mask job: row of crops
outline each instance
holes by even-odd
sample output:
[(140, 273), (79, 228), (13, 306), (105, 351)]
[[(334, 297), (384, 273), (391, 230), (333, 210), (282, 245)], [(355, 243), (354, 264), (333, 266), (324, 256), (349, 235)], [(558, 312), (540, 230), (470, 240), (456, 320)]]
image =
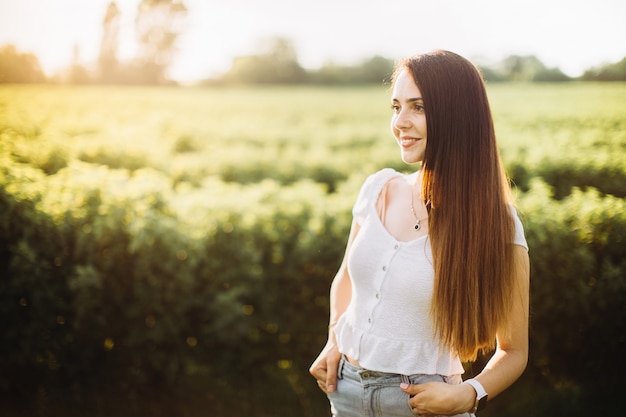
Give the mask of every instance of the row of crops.
[[(3, 333), (0, 349), (0, 401), (9, 416), (205, 415), (224, 416), (328, 415), (328, 403), (306, 371), (326, 339), (329, 284), (341, 260), (351, 219), (349, 210), (366, 175), (385, 166), (405, 170), (389, 132), (389, 101), (387, 88), (265, 88), (251, 89), (117, 88), (46, 86), (3, 86), (0, 90), (0, 322)], [(626, 84), (575, 84), (561, 85), (500, 84), (488, 87), (505, 165), (515, 187), (517, 201), (531, 251), (531, 358), (526, 373), (509, 391), (492, 401), (484, 416), (558, 415), (574, 416), (621, 410), (625, 401), (618, 396), (625, 365), (619, 358), (626, 345), (626, 202)], [(468, 375), (479, 370), (479, 364), (467, 368)]]

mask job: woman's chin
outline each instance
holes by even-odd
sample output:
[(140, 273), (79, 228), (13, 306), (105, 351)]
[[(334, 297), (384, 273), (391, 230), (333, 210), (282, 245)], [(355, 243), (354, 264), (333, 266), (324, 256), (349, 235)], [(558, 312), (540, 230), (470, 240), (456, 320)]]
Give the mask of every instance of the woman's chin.
[(423, 158), (418, 157), (414, 155), (401, 154), (401, 158), (405, 164), (418, 164), (422, 162)]

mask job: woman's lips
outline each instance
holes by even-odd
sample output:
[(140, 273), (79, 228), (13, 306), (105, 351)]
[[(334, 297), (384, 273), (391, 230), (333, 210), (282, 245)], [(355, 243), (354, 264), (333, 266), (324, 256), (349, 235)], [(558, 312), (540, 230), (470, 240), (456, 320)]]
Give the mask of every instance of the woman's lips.
[(412, 146), (420, 140), (422, 140), (420, 138), (410, 137), (401, 137), (400, 139), (400, 143), (402, 147), (408, 147)]

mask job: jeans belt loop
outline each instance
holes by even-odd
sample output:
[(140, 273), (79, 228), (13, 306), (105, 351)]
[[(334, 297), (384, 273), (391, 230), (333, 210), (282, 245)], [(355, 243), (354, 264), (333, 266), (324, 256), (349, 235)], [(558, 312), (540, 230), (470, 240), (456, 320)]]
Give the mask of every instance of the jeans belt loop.
[(341, 360), (340, 360), (337, 374), (337, 378), (339, 379), (343, 379), (343, 371), (344, 365), (347, 360), (345, 356), (346, 355), (342, 355)]

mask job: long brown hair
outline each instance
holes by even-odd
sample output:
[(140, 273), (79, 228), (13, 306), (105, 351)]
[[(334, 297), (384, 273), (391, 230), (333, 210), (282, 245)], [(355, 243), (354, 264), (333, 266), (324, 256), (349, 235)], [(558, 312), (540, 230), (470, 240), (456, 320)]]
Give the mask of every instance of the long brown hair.
[(429, 210), (429, 224), (435, 279), (431, 311), (438, 337), (443, 346), (453, 349), (463, 361), (474, 360), (479, 352), (493, 348), (497, 331), (508, 332), (507, 312), (511, 305), (513, 283), (512, 270), (512, 244), (514, 237), (514, 225), (509, 206), (511, 202), (510, 190), (502, 165), (496, 142), (494, 126), (484, 83), (481, 74), (473, 64), (457, 54), (439, 50), (400, 61), (395, 74), (406, 68), (418, 86), (424, 101), (428, 141), (421, 167), (423, 175), (421, 195)]

